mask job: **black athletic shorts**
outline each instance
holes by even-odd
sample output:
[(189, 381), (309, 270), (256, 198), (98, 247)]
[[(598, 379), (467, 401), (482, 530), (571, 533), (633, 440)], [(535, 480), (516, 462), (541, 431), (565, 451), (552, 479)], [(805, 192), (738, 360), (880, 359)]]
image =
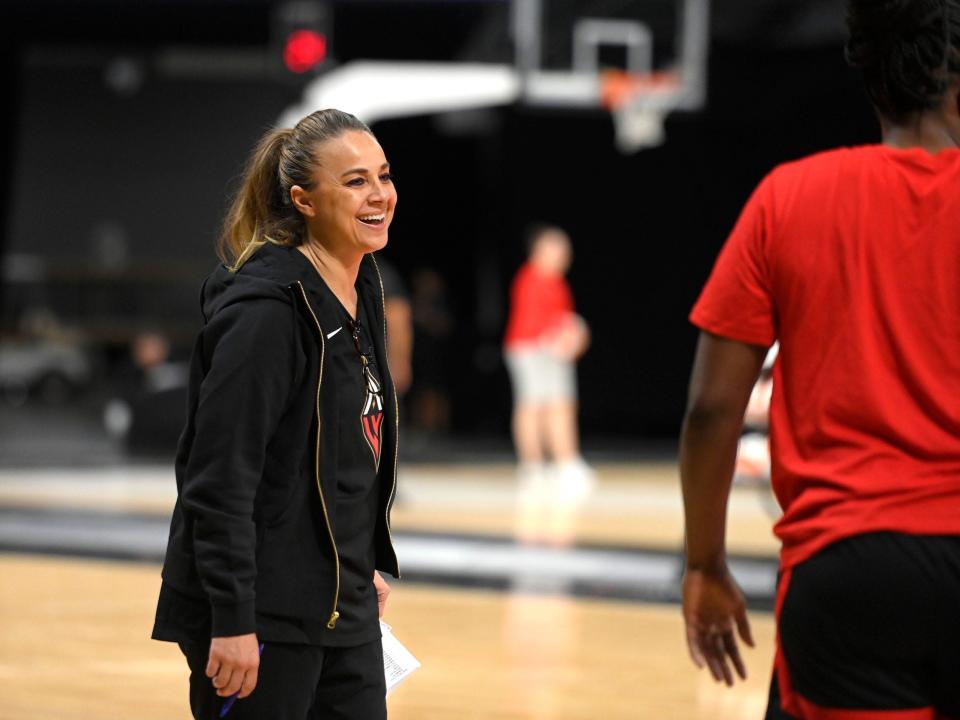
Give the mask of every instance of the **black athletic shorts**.
[[(775, 671), (766, 720), (960, 720), (960, 536), (922, 536), (885, 532), (854, 536), (831, 545), (780, 578), (788, 583), (778, 621), (782, 667)], [(792, 696), (790, 714), (781, 707), (781, 697)]]

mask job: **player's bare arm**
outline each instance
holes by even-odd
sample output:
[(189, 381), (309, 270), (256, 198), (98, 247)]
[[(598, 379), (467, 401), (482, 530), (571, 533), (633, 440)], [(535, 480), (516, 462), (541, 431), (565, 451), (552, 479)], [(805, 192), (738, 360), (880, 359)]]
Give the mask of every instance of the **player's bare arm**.
[(759, 374), (767, 348), (725, 339), (704, 332), (700, 334), (689, 390), (688, 405), (681, 437), (680, 466), (685, 512), (686, 565), (683, 583), (683, 609), (688, 647), (692, 659), (698, 667), (707, 666), (714, 679), (732, 685), (734, 681), (733, 669), (742, 678), (746, 678), (746, 669), (736, 639), (736, 633), (747, 645), (753, 645), (743, 596), (728, 570), (725, 555), (726, 508), (735, 464), (736, 449), (749, 396)]

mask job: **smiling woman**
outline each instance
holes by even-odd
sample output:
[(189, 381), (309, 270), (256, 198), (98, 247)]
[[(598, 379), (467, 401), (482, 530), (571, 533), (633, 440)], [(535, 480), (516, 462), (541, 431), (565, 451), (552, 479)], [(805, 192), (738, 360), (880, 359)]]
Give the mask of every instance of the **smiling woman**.
[[(389, 225), (396, 202), (396, 195), (384, 154), (369, 127), (353, 115), (336, 110), (321, 110), (305, 117), (292, 128), (277, 129), (265, 134), (252, 154), (245, 171), (243, 184), (226, 217), (218, 248), (221, 258), (234, 269), (238, 268), (266, 241), (281, 246), (298, 246), (306, 242), (311, 223), (318, 232), (313, 239), (340, 240), (347, 223), (335, 221), (356, 204), (352, 217), (369, 221), (372, 216), (379, 219), (378, 225), (385, 231)], [(366, 215), (360, 215), (368, 198), (371, 204)], [(380, 250), (386, 242), (385, 232), (380, 245)]]
[[(335, 142), (322, 143), (315, 151), (316, 165), (313, 175), (304, 185), (298, 184), (292, 186), (289, 193), (293, 206), (303, 219), (306, 237), (299, 245), (323, 275), (323, 267), (337, 267), (336, 258), (342, 258), (348, 262), (358, 261), (364, 254), (382, 249), (387, 243), (387, 232), (396, 204), (397, 196), (382, 148), (368, 131), (354, 130), (345, 133)], [(355, 314), (349, 285), (343, 283), (344, 277), (330, 277), (336, 282), (332, 289), (343, 304)]]
[(385, 247), (397, 197), (383, 149), (363, 122), (338, 110), (322, 110), (305, 117), (294, 128), (274, 130), (263, 137), (249, 160), (242, 186), (226, 218), (219, 249), (225, 263), (204, 282), (202, 293), (203, 326), (191, 362), (188, 416), (176, 460), (178, 498), (172, 521), (153, 638), (178, 643), (190, 666), (190, 702), (194, 717), (302, 719), (317, 716), (374, 720), (387, 717), (379, 622), (390, 589), (376, 570), (400, 575), (390, 532), (390, 510), (396, 490), (397, 402), (386, 360), (382, 280), (372, 253)]

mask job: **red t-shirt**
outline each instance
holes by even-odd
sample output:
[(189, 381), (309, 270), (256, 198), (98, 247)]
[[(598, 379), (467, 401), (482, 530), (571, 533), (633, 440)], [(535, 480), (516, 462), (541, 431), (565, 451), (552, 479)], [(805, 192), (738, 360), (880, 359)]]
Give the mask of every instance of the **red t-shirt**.
[(569, 315), (574, 312), (574, 305), (571, 291), (565, 279), (561, 276), (545, 273), (528, 261), (518, 271), (512, 283), (510, 312), (504, 341), (504, 345), (509, 348), (538, 340), (546, 333), (558, 328)]
[(774, 529), (783, 544), (782, 565), (788, 569), (845, 536), (883, 530), (917, 534), (960, 534), (960, 164), (960, 149), (931, 154), (923, 150), (867, 146), (821, 153), (777, 168), (756, 188), (721, 253), (690, 319), (699, 328), (723, 337), (764, 346), (780, 341), (770, 416), (773, 488), (785, 513)]

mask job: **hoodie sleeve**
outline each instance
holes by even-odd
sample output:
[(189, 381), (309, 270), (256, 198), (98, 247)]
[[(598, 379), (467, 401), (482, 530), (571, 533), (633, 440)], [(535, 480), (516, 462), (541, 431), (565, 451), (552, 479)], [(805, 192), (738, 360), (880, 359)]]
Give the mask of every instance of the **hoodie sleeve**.
[(256, 529), (253, 517), (255, 499), (264, 466), (267, 446), (276, 430), (291, 391), (295, 345), (293, 317), (289, 304), (271, 298), (237, 302), (218, 311), (202, 331), (201, 342), (206, 371), (201, 384), (195, 416), (195, 435), (181, 490), (181, 505), (193, 520), (193, 541), (198, 575), (211, 604), (213, 637), (255, 632), (254, 589), (256, 574)]

